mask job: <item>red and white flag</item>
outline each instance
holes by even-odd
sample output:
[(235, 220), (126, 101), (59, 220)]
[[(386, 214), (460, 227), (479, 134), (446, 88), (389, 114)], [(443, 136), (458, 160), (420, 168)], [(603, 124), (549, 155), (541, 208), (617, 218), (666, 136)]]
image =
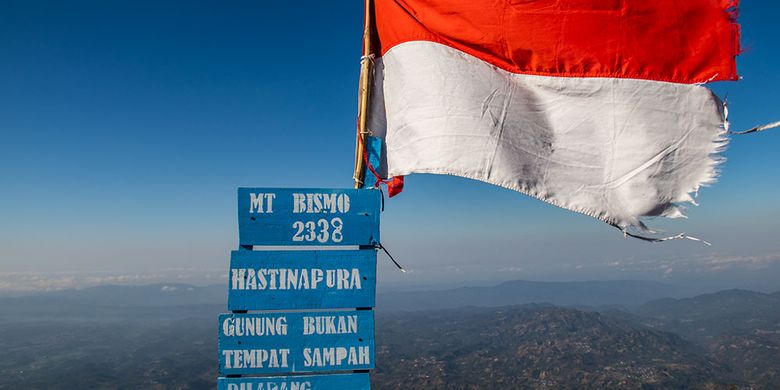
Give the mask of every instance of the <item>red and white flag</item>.
[(683, 217), (684, 203), (694, 201), (692, 193), (716, 180), (721, 151), (727, 143), (723, 104), (703, 83), (737, 79), (735, 59), (739, 51), (739, 27), (736, 23), (738, 0), (374, 0), (378, 43), (369, 125), (371, 131), (385, 140), (386, 150), (382, 170), (391, 177), (419, 173), (449, 174), (475, 179), (521, 192), (552, 204), (597, 218), (626, 231), (631, 228), (644, 229), (642, 217)]

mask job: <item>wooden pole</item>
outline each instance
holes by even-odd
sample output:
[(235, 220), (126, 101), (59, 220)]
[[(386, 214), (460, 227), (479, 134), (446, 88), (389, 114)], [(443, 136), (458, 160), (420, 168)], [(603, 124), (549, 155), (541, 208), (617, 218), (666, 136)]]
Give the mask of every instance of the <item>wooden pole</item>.
[(361, 60), (361, 66), (359, 84), (358, 107), (357, 133), (354, 172), (353, 178), (355, 183), (355, 189), (363, 188), (366, 168), (364, 160), (365, 147), (369, 133), (367, 125), (368, 121), (368, 111), (370, 92), (371, 79), (373, 68), (373, 59), (370, 57), (373, 53), (372, 43), (373, 19), (373, 0), (364, 0), (364, 19), (363, 50)]

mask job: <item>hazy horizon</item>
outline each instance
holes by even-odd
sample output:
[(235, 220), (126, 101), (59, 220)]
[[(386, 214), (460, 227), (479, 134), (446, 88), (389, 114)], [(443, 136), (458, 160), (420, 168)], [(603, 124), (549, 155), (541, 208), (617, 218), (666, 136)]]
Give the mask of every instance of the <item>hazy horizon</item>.
[[(412, 291), (431, 291), (465, 287), (489, 287), (512, 281), (547, 282), (631, 281), (644, 282), (655, 282), (687, 288), (693, 294), (732, 289), (742, 289), (768, 293), (780, 291), (780, 254), (759, 258), (751, 257), (723, 259), (708, 259), (708, 270), (702, 270), (697, 261), (685, 262), (677, 260), (671, 265), (662, 266), (652, 274), (641, 268), (648, 264), (628, 262), (624, 265), (617, 262), (607, 263), (584, 272), (528, 275), (520, 270), (497, 269), (499, 276), (489, 274), (477, 269), (469, 270), (448, 268), (449, 277), (440, 277), (432, 283), (425, 273), (412, 269), (402, 274), (387, 260), (380, 253), (378, 293)], [(0, 272), (0, 296), (19, 295), (103, 286), (136, 286), (174, 284), (201, 286), (224, 286), (227, 292), (228, 275), (226, 270), (180, 269), (170, 269), (147, 273), (83, 272)], [(638, 267), (630, 273), (626, 267)], [(681, 268), (687, 264), (689, 268)]]

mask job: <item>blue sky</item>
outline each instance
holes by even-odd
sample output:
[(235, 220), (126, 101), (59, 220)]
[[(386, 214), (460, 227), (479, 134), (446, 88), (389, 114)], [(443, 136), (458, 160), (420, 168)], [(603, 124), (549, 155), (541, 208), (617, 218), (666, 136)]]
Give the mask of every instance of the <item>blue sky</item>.
[[(0, 5), (0, 271), (11, 279), (15, 273), (137, 275), (217, 274), (226, 271), (228, 252), (236, 246), (235, 190), (237, 186), (351, 187), (357, 83), (362, 29), (362, 2), (176, 2), (26, 1), (7, 0)], [(725, 286), (755, 284), (771, 288), (780, 273), (778, 154), (780, 131), (732, 139), (720, 183), (701, 192), (700, 207), (689, 210), (690, 220), (653, 222), (671, 232), (684, 231), (715, 242), (711, 249), (688, 241), (659, 245), (623, 239), (616, 230), (596, 220), (559, 209), (506, 190), (460, 178), (423, 175), (408, 177), (406, 192), (388, 202), (382, 225), (384, 242), (412, 273), (402, 276), (382, 261), (379, 282), (394, 287), (481, 283), (507, 279), (539, 279), (550, 280), (640, 278), (688, 281), (709, 278)], [(744, 54), (738, 59), (742, 82), (713, 84), (713, 90), (729, 99), (734, 129), (780, 119), (777, 101), (779, 46), (775, 24), (780, 17), (780, 3), (754, 0), (741, 6)]]

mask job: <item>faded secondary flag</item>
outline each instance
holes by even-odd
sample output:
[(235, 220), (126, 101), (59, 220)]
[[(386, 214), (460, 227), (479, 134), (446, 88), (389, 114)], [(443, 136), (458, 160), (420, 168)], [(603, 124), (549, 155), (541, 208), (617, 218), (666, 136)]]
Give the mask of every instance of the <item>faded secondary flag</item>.
[(424, 173), (457, 175), (512, 189), (558, 206), (597, 218), (626, 231), (632, 228), (644, 229), (642, 217), (682, 217), (685, 202), (693, 203), (693, 194), (702, 186), (715, 182), (720, 151), (727, 145), (723, 104), (703, 83), (737, 79), (735, 60), (738, 50), (737, 0), (374, 0), (378, 48), (368, 129), (386, 140), (381, 171), (390, 176)]

